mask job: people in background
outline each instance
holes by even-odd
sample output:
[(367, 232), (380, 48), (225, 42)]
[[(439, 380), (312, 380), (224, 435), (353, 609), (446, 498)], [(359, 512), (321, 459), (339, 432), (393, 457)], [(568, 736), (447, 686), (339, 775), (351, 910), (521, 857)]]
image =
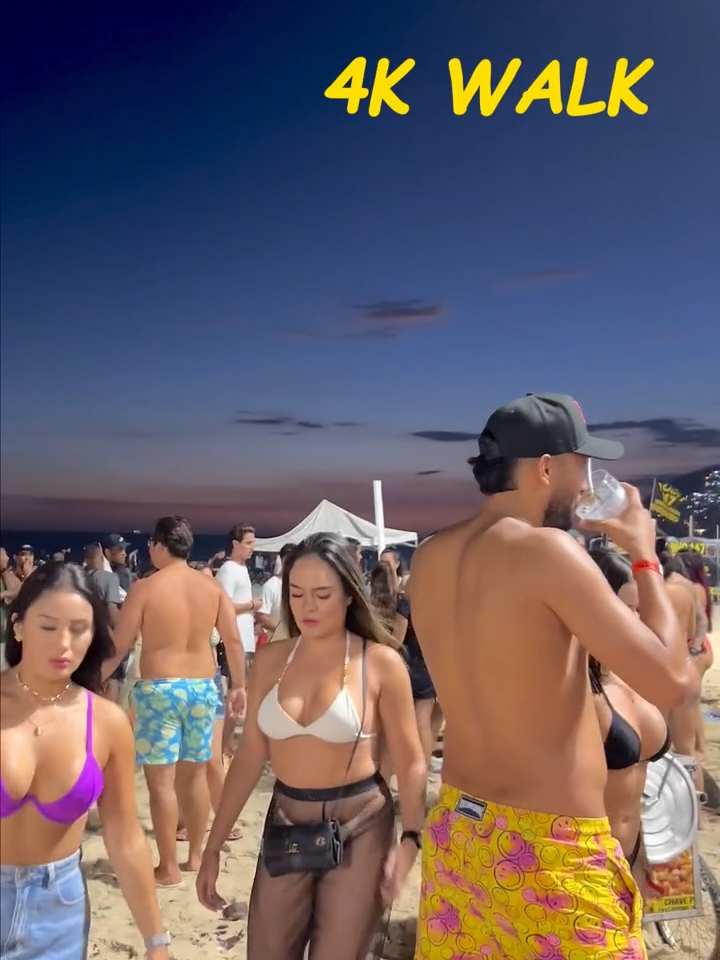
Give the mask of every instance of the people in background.
[(399, 586), (401, 592), (404, 592), (407, 576), (404, 570), (401, 555), (395, 548), (389, 547), (382, 552), (380, 558), (380, 562), (389, 565), (393, 570), (396, 576)]
[(369, 581), (371, 599), (376, 612), (384, 626), (393, 636), (397, 649), (403, 645), (408, 627), (409, 607), (406, 600), (401, 597), (399, 580), (396, 571), (392, 566), (385, 563), (379, 563), (371, 570)]
[(244, 650), (247, 666), (251, 664), (255, 651), (255, 639), (254, 616), (260, 605), (260, 600), (252, 596), (252, 586), (247, 565), (254, 552), (255, 536), (254, 527), (241, 523), (232, 527), (228, 536), (230, 543), (229, 556), (217, 572), (216, 579), (229, 598), (235, 611), (238, 629)]
[(679, 556), (664, 552), (660, 557), (668, 596), (686, 640), (686, 650), (690, 669), (688, 673), (691, 680), (682, 703), (675, 705), (668, 716), (673, 748), (679, 754), (696, 759), (695, 783), (698, 790), (703, 791), (703, 775), (700, 746), (703, 742), (701, 701), (702, 695), (702, 676), (693, 664), (693, 650), (697, 633), (697, 621), (698, 607), (697, 598), (683, 562)]
[[(608, 775), (605, 791), (605, 807), (613, 836), (619, 841), (637, 882), (644, 893), (652, 893), (647, 887), (648, 871), (643, 849), (641, 823), (641, 807), (648, 763), (660, 759), (670, 748), (670, 732), (661, 711), (632, 690), (614, 674), (606, 670), (592, 655), (589, 659), (590, 682), (603, 740)], [(597, 564), (617, 597), (636, 615), (639, 610), (639, 593), (630, 562), (616, 551), (608, 547), (591, 549), (590, 555)]]
[(129, 591), (134, 579), (127, 565), (127, 552), (130, 545), (121, 534), (109, 534), (103, 540), (102, 544), (104, 556), (111, 571), (115, 573), (118, 578), (121, 588), (126, 596)]
[[(210, 637), (210, 644), (216, 659), (215, 682), (218, 694), (218, 702), (212, 742), (212, 755), (207, 765), (207, 777), (211, 808), (214, 814), (218, 808), (225, 778), (224, 749), (224, 741), (225, 720), (227, 712), (226, 703), (227, 692), (224, 677), (217, 660), (218, 651), (221, 641), (217, 628), (213, 627)], [(214, 577), (209, 564), (199, 561), (189, 563), (191, 568), (200, 572), (205, 576)], [(178, 840), (186, 840), (187, 836), (182, 809), (180, 809), (178, 832), (177, 833)], [(240, 829), (233, 827), (226, 839), (235, 841), (241, 837)]]
[(97, 802), (107, 852), (122, 893), (144, 939), (147, 960), (168, 960), (169, 939), (163, 925), (154, 884), (149, 846), (137, 818), (135, 798), (135, 753), (130, 723), (121, 709), (99, 694), (102, 663), (114, 653), (108, 614), (84, 571), (73, 564), (48, 564), (24, 582), (11, 608), (7, 653), (10, 668), (0, 679), (1, 730), (0, 739), (0, 948), (7, 960), (84, 960), (88, 957), (89, 909), (85, 880), (80, 868), (80, 848), (89, 810)]
[(178, 804), (183, 810), (190, 852), (185, 867), (190, 871), (198, 869), (209, 813), (207, 764), (211, 759), (218, 700), (215, 659), (210, 644), (211, 631), (216, 626), (226, 648), (233, 686), (228, 695), (228, 707), (236, 716), (243, 712), (245, 695), (245, 667), (234, 612), (224, 592), (212, 578), (190, 568), (187, 562), (193, 546), (192, 530), (186, 518), (171, 515), (158, 520), (147, 547), (156, 573), (135, 583), (122, 607), (115, 633), (116, 655), (103, 669), (108, 677), (142, 633), (140, 676), (132, 690), (136, 755), (138, 764), (144, 769), (150, 800), (150, 811), (160, 859), (155, 871), (156, 884), (164, 889), (182, 886), (183, 879), (177, 856)]
[(6, 603), (10, 603), (18, 594), (23, 584), (37, 568), (35, 557), (35, 551), (32, 545), (26, 543), (20, 547), (14, 559), (14, 564), (8, 565), (3, 574), (3, 594)]
[(276, 559), (276, 563), (273, 575), (269, 578), (263, 586), (261, 602), (256, 615), (256, 620), (271, 637), (277, 628), (282, 614), (282, 572), (284, 563), (296, 545), (288, 542), (282, 546)]
[[(251, 672), (247, 715), (240, 743), (228, 773), (220, 807), (209, 836), (197, 882), (199, 900), (211, 910), (221, 909), (224, 903), (217, 891), (220, 850), (228, 828), (236, 821), (269, 761), (276, 781), (249, 903), (247, 960), (303, 960), (308, 943), (315, 960), (356, 960), (382, 956), (381, 943), (371, 949), (385, 906), (396, 899), (417, 856), (422, 823), (427, 774), (415, 722), (407, 670), (393, 646), (394, 641), (372, 610), (357, 566), (342, 537), (322, 533), (305, 539), (286, 560), (283, 575), (283, 612), (291, 638), (261, 647)], [(270, 870), (266, 859), (277, 846), (272, 839), (288, 824), (322, 826), (329, 818), (340, 824), (335, 835), (344, 845), (343, 865), (313, 874), (307, 860), (289, 863), (286, 854)], [(387, 738), (398, 779), (403, 830), (400, 845), (394, 845), (394, 811), (387, 786), (377, 772), (373, 741), (379, 734)]]

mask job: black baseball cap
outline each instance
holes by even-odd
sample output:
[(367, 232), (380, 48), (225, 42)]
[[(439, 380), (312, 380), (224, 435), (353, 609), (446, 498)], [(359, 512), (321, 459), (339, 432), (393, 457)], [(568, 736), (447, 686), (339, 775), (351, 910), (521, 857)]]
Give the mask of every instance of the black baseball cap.
[(30, 553), (34, 555), (34, 547), (29, 544), (24, 544), (19, 548), (18, 553)]
[(600, 460), (617, 460), (624, 454), (624, 447), (620, 442), (590, 436), (580, 405), (570, 396), (565, 394), (530, 394), (499, 408), (491, 415), (479, 439), (481, 457), (519, 459), (574, 453)]
[(128, 548), (131, 544), (127, 542), (123, 536), (119, 534), (109, 534), (103, 538), (102, 545), (103, 549), (113, 549), (123, 547)]

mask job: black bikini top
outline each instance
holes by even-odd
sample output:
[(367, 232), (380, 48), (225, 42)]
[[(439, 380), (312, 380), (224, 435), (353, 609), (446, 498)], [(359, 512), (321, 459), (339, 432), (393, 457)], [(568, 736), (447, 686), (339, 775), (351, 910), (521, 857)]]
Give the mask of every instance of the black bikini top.
[[(640, 736), (634, 729), (613, 707), (602, 685), (592, 682), (592, 686), (594, 694), (601, 694), (610, 709), (611, 721), (604, 743), (604, 750), (606, 759), (607, 769), (613, 771), (628, 769), (642, 761), (642, 749)], [(670, 734), (668, 729), (664, 744), (658, 752), (647, 759), (647, 762), (653, 762), (658, 760), (667, 753), (671, 742)]]

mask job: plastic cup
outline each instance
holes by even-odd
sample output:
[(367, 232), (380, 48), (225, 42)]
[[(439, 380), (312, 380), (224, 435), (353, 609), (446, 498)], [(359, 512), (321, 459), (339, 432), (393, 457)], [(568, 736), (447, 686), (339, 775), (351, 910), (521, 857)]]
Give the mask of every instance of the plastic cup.
[(627, 499), (625, 491), (617, 479), (605, 470), (600, 469), (592, 472), (590, 479), (590, 489), (588, 493), (576, 507), (576, 514), (581, 520), (590, 521), (603, 521), (615, 518), (621, 514), (625, 508)]

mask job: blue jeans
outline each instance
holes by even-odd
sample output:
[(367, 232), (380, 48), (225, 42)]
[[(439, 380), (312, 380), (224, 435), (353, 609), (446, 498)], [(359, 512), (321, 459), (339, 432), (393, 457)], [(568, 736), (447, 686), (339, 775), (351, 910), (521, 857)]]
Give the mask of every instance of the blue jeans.
[(0, 866), (0, 957), (4, 960), (87, 960), (90, 915), (85, 880), (80, 868), (80, 854), (76, 853), (66, 859), (45, 865), (24, 867)]

